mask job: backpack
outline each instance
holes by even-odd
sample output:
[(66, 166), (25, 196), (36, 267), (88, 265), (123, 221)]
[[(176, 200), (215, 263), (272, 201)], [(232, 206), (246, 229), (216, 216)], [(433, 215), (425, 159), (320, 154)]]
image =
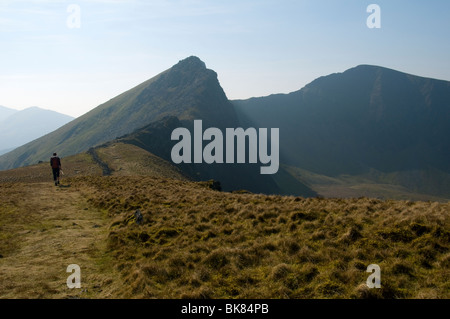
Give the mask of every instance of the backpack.
[(59, 168), (60, 166), (60, 161), (59, 157), (52, 157), (51, 160), (51, 167), (55, 169)]

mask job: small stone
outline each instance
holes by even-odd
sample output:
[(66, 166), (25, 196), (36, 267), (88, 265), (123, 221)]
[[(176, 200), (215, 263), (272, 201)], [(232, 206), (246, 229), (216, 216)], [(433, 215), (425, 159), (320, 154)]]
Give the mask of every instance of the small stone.
[(136, 221), (136, 222), (138, 225), (141, 224), (142, 220), (143, 222), (143, 216), (140, 210), (138, 210), (140, 209), (136, 210), (134, 214)]

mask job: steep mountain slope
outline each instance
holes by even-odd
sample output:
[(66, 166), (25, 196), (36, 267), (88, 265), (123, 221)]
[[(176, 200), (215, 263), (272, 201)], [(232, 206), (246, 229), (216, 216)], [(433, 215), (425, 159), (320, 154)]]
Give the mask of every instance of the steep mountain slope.
[(329, 176), (372, 174), (373, 180), (403, 185), (417, 192), (449, 196), (450, 190), (450, 82), (419, 77), (376, 66), (362, 65), (338, 74), (334, 74), (317, 79), (302, 89), (296, 92), (246, 100), (233, 101), (240, 120), (250, 125), (280, 128), (280, 151), (283, 163), (319, 174)]
[(0, 156), (9, 152), (15, 149), (15, 147), (13, 147), (11, 148), (1, 149), (0, 152)]
[(202, 119), (204, 127), (233, 127), (280, 128), (280, 166), (279, 173), (272, 176), (260, 176), (258, 164), (181, 164), (177, 167), (192, 180), (216, 179), (222, 182), (226, 190), (246, 189), (254, 192), (316, 196), (366, 196), (427, 199), (450, 199), (450, 82), (423, 78), (376, 66), (362, 65), (338, 74), (321, 77), (297, 92), (230, 102), (220, 86), (215, 72), (206, 68), (205, 64), (196, 57), (188, 57), (168, 70), (103, 104), (90, 112), (42, 138), (36, 140), (0, 157), (0, 170), (48, 160), (49, 154), (56, 151), (64, 157), (81, 152), (119, 138), (120, 142), (137, 146), (171, 163), (170, 150), (176, 142), (169, 139), (173, 129), (182, 126), (192, 130), (193, 119)]
[(226, 97), (217, 79), (217, 75), (214, 71), (207, 69), (204, 63), (196, 57), (190, 57), (181, 61), (176, 65), (147, 81), (99, 106), (91, 111), (46, 136), (21, 147), (10, 153), (0, 157), (0, 169), (7, 169), (32, 164), (47, 159), (48, 155), (55, 151), (64, 156), (72, 155), (84, 151), (94, 146), (132, 132), (139, 128), (168, 115), (176, 115), (182, 120), (201, 118), (205, 123), (219, 127), (227, 126), (236, 123), (236, 117), (232, 106)]
[(22, 145), (45, 135), (55, 130), (73, 120), (73, 117), (49, 110), (42, 109), (37, 107), (31, 107), (20, 111), (14, 112), (9, 116), (0, 122), (0, 150), (8, 149), (12, 149)]
[[(202, 120), (204, 127), (215, 127), (220, 129), (240, 127), (233, 105), (227, 98), (217, 79), (217, 75), (213, 70), (208, 70), (203, 62), (195, 56), (181, 61), (170, 69), (109, 101), (63, 127), (42, 138), (32, 142), (0, 158), (0, 168), (10, 168), (35, 163), (40, 160), (47, 161), (49, 154), (56, 151), (63, 157), (85, 151), (93, 147), (101, 145), (118, 137), (134, 133), (122, 142), (133, 144), (158, 156), (166, 161), (171, 162), (170, 150), (177, 142), (171, 140), (171, 132), (178, 127), (186, 127), (192, 130), (193, 120)], [(219, 180), (225, 190), (235, 190), (244, 189), (254, 192), (315, 196), (316, 193), (288, 174), (275, 181), (272, 176), (260, 176), (260, 164), (183, 164), (178, 166), (185, 175), (194, 180)], [(171, 115), (174, 120), (165, 122)], [(96, 158), (95, 150), (91, 154)], [(107, 168), (103, 167), (104, 172), (108, 172)]]

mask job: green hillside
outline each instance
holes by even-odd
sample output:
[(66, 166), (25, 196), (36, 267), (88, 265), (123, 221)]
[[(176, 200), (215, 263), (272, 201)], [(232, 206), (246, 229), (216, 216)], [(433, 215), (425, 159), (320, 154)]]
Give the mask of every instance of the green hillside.
[(132, 132), (152, 122), (169, 115), (174, 115), (184, 120), (191, 119), (202, 119), (206, 123), (220, 127), (236, 123), (236, 119), (232, 105), (226, 97), (217, 79), (217, 75), (214, 71), (207, 69), (204, 63), (196, 57), (189, 57), (168, 70), (129, 90), (112, 99), (55, 131), (23, 146), (6, 155), (0, 157), (0, 169), (8, 169), (36, 163), (40, 160), (47, 160), (55, 150), (62, 156), (73, 155), (115, 138)]

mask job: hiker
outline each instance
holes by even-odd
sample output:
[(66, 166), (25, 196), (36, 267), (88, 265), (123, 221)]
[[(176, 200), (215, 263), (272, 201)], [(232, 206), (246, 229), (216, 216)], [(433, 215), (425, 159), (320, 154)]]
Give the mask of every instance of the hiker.
[(61, 161), (59, 157), (58, 158), (57, 153), (53, 153), (53, 155), (50, 159), (50, 164), (52, 168), (54, 181), (55, 182), (55, 186), (59, 185), (60, 182), (59, 179), (61, 167)]

